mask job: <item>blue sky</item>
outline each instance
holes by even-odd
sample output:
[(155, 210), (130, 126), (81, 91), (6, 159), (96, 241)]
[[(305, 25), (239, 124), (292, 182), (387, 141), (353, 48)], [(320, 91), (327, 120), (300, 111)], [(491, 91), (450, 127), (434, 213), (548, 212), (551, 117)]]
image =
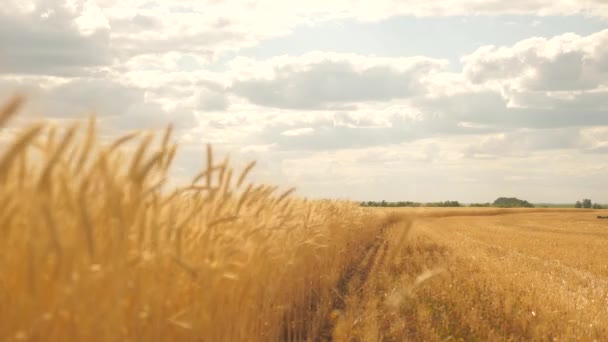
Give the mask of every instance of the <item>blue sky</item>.
[(91, 111), (97, 113), (105, 135), (110, 138), (134, 129), (158, 130), (172, 121), (181, 147), (174, 172), (175, 182), (186, 182), (202, 164), (205, 143), (212, 143), (220, 154), (229, 153), (236, 166), (258, 159), (253, 179), (286, 187), (296, 186), (301, 196), (316, 198), (346, 198), (356, 200), (388, 200), (488, 202), (500, 196), (515, 196), (536, 202), (573, 202), (582, 198), (608, 203), (608, 58), (608, 4), (601, 0), (570, 1), (566, 0), (438, 0), (427, 2), (404, 0), (347, 1), (343, 0), (296, 2), (273, 0), (182, 0), (178, 6), (170, 0), (9, 0), (0, 10), (0, 101), (18, 90), (29, 95), (29, 105), (21, 121), (45, 120), (62, 121), (85, 118)]

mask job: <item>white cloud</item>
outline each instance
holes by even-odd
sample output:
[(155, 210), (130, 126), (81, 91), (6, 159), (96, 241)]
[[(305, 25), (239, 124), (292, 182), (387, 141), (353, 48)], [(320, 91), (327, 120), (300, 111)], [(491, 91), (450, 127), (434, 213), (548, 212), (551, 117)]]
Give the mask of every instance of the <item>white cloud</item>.
[(144, 90), (117, 82), (104, 79), (76, 79), (55, 87), (49, 88), (44, 96), (43, 102), (44, 108), (50, 116), (72, 117), (95, 112), (102, 116), (106, 116), (119, 115), (133, 106), (141, 105), (144, 101)]
[(273, 144), (267, 144), (265, 145), (252, 145), (246, 146), (240, 149), (240, 152), (245, 153), (252, 153), (250, 152), (257, 153), (266, 153), (272, 150), (277, 145)]
[(524, 129), (506, 133), (501, 133), (483, 136), (478, 141), (473, 143), (465, 150), (467, 156), (474, 158), (481, 156), (486, 159), (489, 156), (496, 158), (507, 156), (517, 156), (524, 157), (537, 151), (555, 150), (562, 149), (571, 149), (580, 147), (580, 135), (578, 129), (568, 128), (560, 128), (558, 129), (548, 129), (536, 130)]
[(300, 136), (312, 134), (314, 131), (314, 129), (309, 127), (304, 127), (306, 128), (300, 128), (287, 130), (280, 133), (281, 135), (286, 136)]
[(608, 153), (608, 126), (599, 126), (597, 127), (593, 127), (581, 129), (580, 133), (581, 139), (581, 144), (584, 148), (586, 150), (590, 152)]
[(0, 73), (10, 74), (78, 75), (86, 72), (88, 68), (108, 66), (112, 63), (112, 56), (109, 50), (109, 33), (102, 23), (102, 19), (96, 19), (99, 15), (99, 10), (92, 9), (93, 5), (89, 2), (83, 4), (80, 0), (72, 9), (61, 1), (55, 0), (33, 2), (30, 7), (15, 3), (3, 4), (0, 12)]
[[(255, 104), (271, 107), (298, 109), (344, 109), (353, 104), (371, 101), (387, 101), (400, 98), (406, 98), (422, 94), (426, 91), (424, 83), (428, 76), (442, 69), (447, 62), (440, 60), (422, 57), (400, 58), (383, 58), (331, 53), (314, 52), (297, 57), (276, 57), (266, 61), (238, 60), (233, 66), (233, 72), (237, 75), (230, 89), (234, 93), (247, 99)], [(243, 68), (247, 76), (241, 76)]]
[(82, 9), (77, 18), (75, 18), (74, 22), (81, 32), (86, 35), (92, 34), (101, 29), (106, 30), (110, 29), (109, 21), (108, 20), (101, 9), (94, 0), (86, 0), (82, 5)]
[[(429, 16), (446, 15), (489, 15), (512, 14), (547, 15), (571, 15), (582, 14), (608, 17), (608, 4), (600, 0), (583, 0), (574, 2), (569, 0), (521, 0), (513, 1), (443, 0), (430, 2), (394, 0), (364, 1), (337, 0), (327, 1), (316, 0), (298, 3), (296, 7), (292, 2), (275, 0), (232, 0), (214, 1), (182, 0), (178, 3), (170, 0), (6, 0), (0, 11), (0, 37), (3, 42), (1, 51), (4, 58), (0, 66), (12, 72), (29, 72), (59, 74), (76, 73), (75, 69), (82, 66), (95, 67), (123, 64), (136, 56), (161, 56), (170, 52), (188, 54), (205, 63), (215, 61), (225, 52), (252, 46), (265, 39), (285, 35), (298, 25), (313, 25), (317, 22), (336, 19), (378, 20), (401, 15)], [(38, 43), (27, 46), (18, 43), (25, 41)]]
[(227, 97), (223, 89), (213, 89), (201, 87), (197, 92), (194, 108), (205, 111), (223, 111), (228, 108), (229, 104)]
[(464, 69), (466, 75), (475, 83), (487, 83), (496, 82), (509, 89), (535, 91), (570, 91), (595, 89), (600, 86), (608, 84), (608, 48), (608, 29), (585, 37), (574, 34), (566, 34), (549, 39), (543, 38), (529, 38), (510, 47), (483, 46), (468, 56), (463, 57)]
[(357, 18), (363, 20), (376, 20), (396, 15), (435, 16), (456, 15), (487, 15), (510, 14), (550, 15), (567, 15), (584, 14), (602, 16), (608, 13), (606, 2), (599, 0), (514, 0), (506, 2), (501, 0), (440, 0), (423, 2), (411, 0), (368, 0), (353, 2), (349, 0), (332, 0), (328, 1), (314, 0), (298, 3), (297, 6), (289, 2), (277, 0), (261, 0), (257, 1), (241, 0), (205, 1), (181, 0), (178, 6), (171, 0), (141, 1), (100, 1), (108, 7), (113, 7), (119, 4), (122, 11), (139, 7), (143, 4), (153, 4), (146, 7), (151, 10), (170, 9), (176, 14), (208, 13), (209, 17), (233, 19), (245, 27), (257, 18), (264, 21), (256, 26), (289, 26), (285, 22), (323, 20), (347, 18)]
[[(88, 0), (52, 0), (26, 1), (6, 0), (0, 8), (0, 99), (17, 87), (31, 95), (31, 107), (49, 117), (74, 118), (96, 111), (102, 118), (102, 126), (112, 132), (138, 128), (162, 128), (168, 121), (176, 124), (183, 152), (176, 159), (182, 175), (194, 170), (200, 165), (201, 148), (207, 141), (215, 144), (219, 152), (237, 152), (241, 159), (259, 159), (257, 175), (262, 181), (301, 186), (303, 195), (396, 200), (492, 200), (498, 192), (531, 197), (553, 191), (552, 196), (577, 198), (578, 187), (599, 196), (599, 185), (590, 178), (605, 172), (608, 163), (598, 161), (597, 154), (608, 153), (608, 30), (584, 37), (572, 34), (551, 38), (531, 38), (510, 46), (481, 48), (462, 59), (463, 72), (449, 68), (444, 59), (423, 57), (398, 58), (330, 52), (313, 52), (257, 60), (239, 56), (241, 49), (270, 38), (286, 35), (296, 27), (333, 19), (376, 20), (402, 15), (422, 16), (528, 14), (542, 22), (542, 15), (591, 15), (608, 17), (608, 3), (597, 0), (516, 0), (512, 1), (444, 0), (428, 2), (408, 0), (351, 1), (347, 0), (294, 2), (273, 0), (248, 1)], [(565, 185), (560, 194), (548, 188), (552, 182)], [(467, 194), (462, 194), (462, 184), (467, 183)]]
[(0, 79), (0, 101), (5, 101), (16, 92), (25, 95), (27, 100), (23, 115), (25, 119), (40, 118), (55, 120), (60, 119), (82, 119), (94, 113), (99, 119), (103, 128), (108, 130), (108, 133), (122, 134), (125, 130), (144, 129), (157, 129), (165, 127), (171, 121), (178, 130), (196, 128), (196, 123), (193, 111), (189, 110), (166, 110), (160, 101), (155, 100), (154, 96), (148, 96), (150, 91), (126, 81), (89, 78), (62, 78), (38, 76), (29, 76)]

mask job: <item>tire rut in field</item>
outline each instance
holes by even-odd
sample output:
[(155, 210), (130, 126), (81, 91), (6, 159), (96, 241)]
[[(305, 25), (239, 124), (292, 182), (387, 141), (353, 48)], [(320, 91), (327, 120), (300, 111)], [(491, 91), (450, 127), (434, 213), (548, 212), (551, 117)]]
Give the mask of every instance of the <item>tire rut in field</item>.
[[(326, 319), (325, 324), (321, 330), (319, 336), (315, 336), (314, 341), (331, 341), (335, 323), (332, 317), (333, 313), (343, 311), (346, 307), (345, 298), (354, 291), (355, 293), (360, 291), (368, 278), (375, 264), (381, 263), (386, 253), (381, 253), (386, 246), (385, 241), (385, 229), (376, 238), (374, 242), (366, 251), (360, 261), (354, 264), (344, 275), (340, 280), (336, 288), (336, 293), (331, 308), (326, 314)], [(356, 283), (357, 286), (352, 290), (352, 283)]]
[[(359, 258), (351, 264), (349, 268), (342, 275), (333, 291), (330, 304), (328, 308), (323, 308), (318, 305), (322, 297), (314, 296), (310, 299), (311, 305), (310, 310), (311, 314), (316, 313), (316, 317), (323, 317), (318, 331), (310, 330), (304, 331), (299, 329), (299, 333), (290, 333), (286, 326), (290, 323), (290, 319), (286, 319), (283, 335), (281, 340), (286, 341), (331, 341), (334, 325), (334, 323), (331, 317), (332, 312), (343, 310), (346, 308), (345, 298), (351, 293), (349, 289), (355, 281), (359, 284), (364, 284), (370, 273), (385, 240), (385, 228), (383, 228), (369, 246), (359, 254)], [(309, 325), (303, 323), (302, 328)], [(313, 319), (312, 315), (309, 319)]]
[[(293, 331), (294, 322), (288, 314), (284, 323), (284, 330), (281, 340), (290, 341), (331, 341), (335, 322), (332, 318), (332, 313), (344, 310), (346, 306), (345, 299), (352, 294), (353, 283), (357, 281), (356, 292), (360, 291), (373, 269), (374, 265), (379, 264), (378, 255), (381, 259), (387, 253), (381, 253), (383, 246), (388, 246), (385, 242), (387, 233), (391, 227), (405, 219), (403, 215), (389, 215), (373, 240), (359, 253), (353, 254), (353, 261), (343, 273), (332, 291), (329, 301), (320, 292), (308, 299), (310, 316), (302, 320), (298, 321), (300, 329), (296, 328), (296, 332)], [(291, 332), (289, 326), (293, 327)]]

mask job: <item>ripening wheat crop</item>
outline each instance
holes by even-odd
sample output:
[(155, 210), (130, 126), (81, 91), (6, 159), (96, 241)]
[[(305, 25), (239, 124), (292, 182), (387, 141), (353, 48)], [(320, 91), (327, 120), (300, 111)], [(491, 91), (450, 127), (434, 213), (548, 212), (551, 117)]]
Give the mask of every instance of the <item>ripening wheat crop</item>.
[[(388, 222), (384, 214), (364, 210), (354, 203), (334, 201), (309, 201), (291, 197), (291, 190), (279, 193), (275, 187), (248, 183), (247, 176), (254, 164), (235, 174), (227, 160), (215, 161), (211, 148), (207, 147), (207, 166), (192, 182), (180, 187), (169, 187), (168, 173), (177, 148), (172, 142), (170, 126), (160, 137), (141, 132), (126, 135), (109, 144), (100, 144), (94, 119), (88, 122), (59, 128), (42, 123), (25, 128), (0, 149), (0, 340), (39, 340), (50, 341), (189, 340), (206, 341), (303, 339), (318, 336), (331, 305), (337, 283)], [(0, 110), (1, 128), (19, 108), (20, 100), (16, 99)]]

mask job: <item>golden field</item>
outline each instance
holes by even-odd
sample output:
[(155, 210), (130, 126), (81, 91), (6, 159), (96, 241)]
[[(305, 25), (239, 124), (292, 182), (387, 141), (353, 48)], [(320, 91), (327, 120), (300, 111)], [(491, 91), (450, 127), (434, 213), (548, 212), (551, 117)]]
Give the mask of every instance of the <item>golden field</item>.
[[(300, 199), (289, 190), (247, 181), (253, 163), (242, 170), (232, 170), (228, 160), (215, 157), (211, 148), (206, 147), (206, 167), (188, 184), (171, 186), (170, 169), (177, 149), (169, 126), (161, 135), (138, 132), (101, 144), (94, 120), (65, 127), (42, 123), (20, 130), (0, 151), (0, 341), (335, 341), (556, 340), (608, 340), (608, 220), (597, 220), (595, 211), (552, 209), (388, 209), (362, 208), (356, 202)], [(4, 127), (17, 112), (21, 101), (17, 99), (0, 109), (0, 127)]]
[[(279, 192), (275, 187), (248, 183), (247, 174), (253, 164), (237, 173), (231, 169), (227, 160), (215, 160), (211, 148), (207, 149), (207, 167), (190, 183), (174, 188), (168, 185), (168, 174), (177, 146), (171, 142), (171, 127), (160, 137), (144, 133), (126, 135), (109, 144), (98, 144), (95, 120), (84, 124), (58, 128), (47, 124), (36, 124), (20, 132), (1, 150), (0, 165), (0, 340), (75, 341), (179, 341), (299, 340), (316, 338), (325, 327), (327, 314), (333, 304), (337, 284), (386, 226), (396, 221), (395, 215), (371, 213), (350, 202), (301, 200), (290, 196), (291, 190)], [(4, 125), (19, 108), (20, 100), (16, 99), (0, 110), (0, 126)]]
[(501, 209), (499, 214), (495, 209), (434, 209), (379, 209), (416, 215), (406, 248), (396, 247), (394, 243), (403, 239), (390, 235), (385, 240), (386, 251), (396, 253), (387, 258), (379, 257), (373, 274), (351, 296), (334, 333), (342, 340), (378, 340), (391, 341), (414, 340), (436, 341), (457, 340), (505, 341), (520, 340), (569, 340), (600, 341), (608, 339), (608, 220), (597, 220), (598, 211), (547, 209)]

